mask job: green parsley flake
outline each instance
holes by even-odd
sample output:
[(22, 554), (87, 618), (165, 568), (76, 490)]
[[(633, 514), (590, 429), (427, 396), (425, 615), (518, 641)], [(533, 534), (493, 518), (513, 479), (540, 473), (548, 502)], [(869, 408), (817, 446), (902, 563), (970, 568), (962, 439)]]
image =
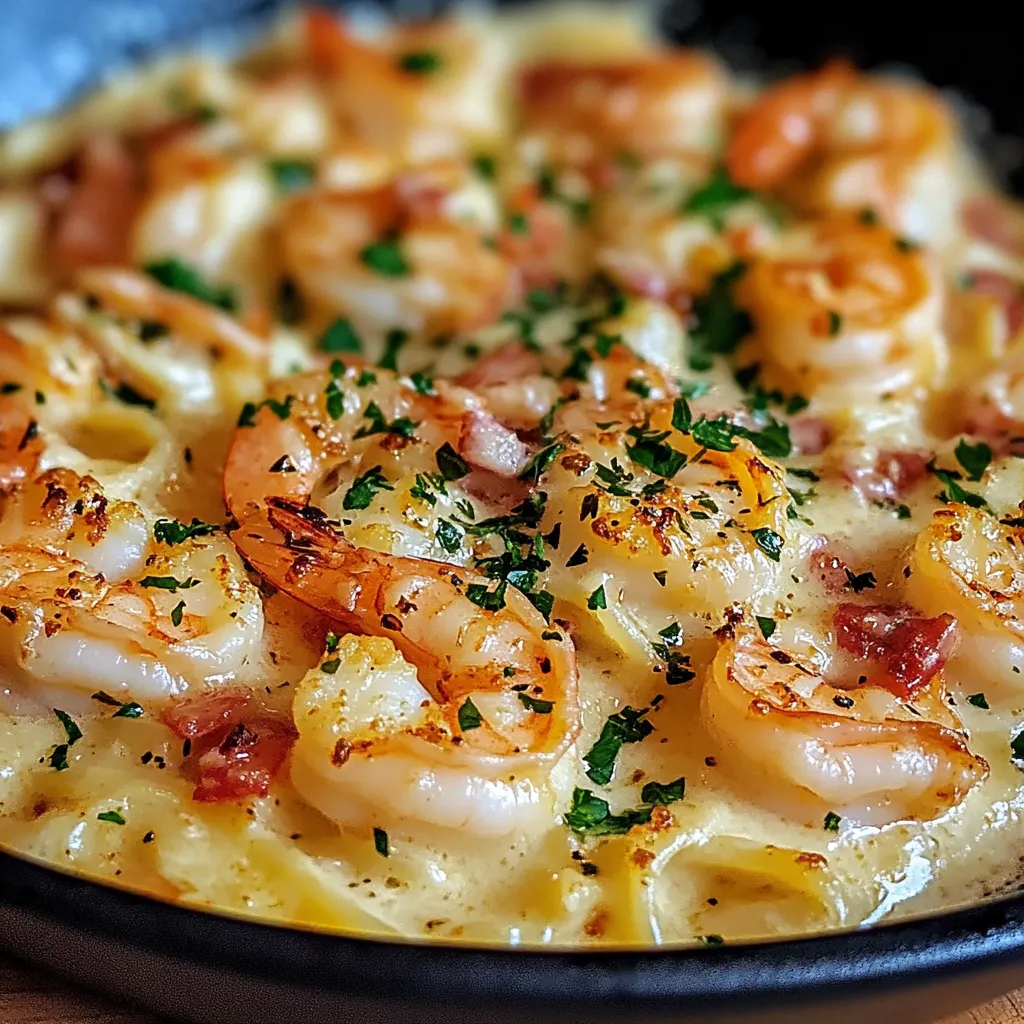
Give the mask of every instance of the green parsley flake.
[(827, 832), (834, 833), (838, 833), (842, 819), (839, 815), (831, 811), (826, 814), (823, 823), (823, 827)]
[(390, 846), (388, 833), (384, 830), (378, 827), (373, 827), (373, 837), (375, 850), (381, 857), (388, 858), (390, 854)]
[(961, 438), (955, 450), (956, 459), (967, 474), (967, 480), (974, 482), (981, 481), (992, 459), (992, 451), (989, 445), (983, 442), (973, 445)]
[(309, 188), (315, 183), (315, 168), (310, 162), (290, 159), (271, 159), (268, 163), (268, 168), (278, 193), (285, 195)]
[(463, 732), (478, 728), (483, 724), (483, 719), (471, 698), (466, 698), (465, 702), (460, 706), (457, 716), (459, 727)]
[(725, 167), (719, 166), (713, 173), (707, 183), (689, 196), (680, 209), (681, 214), (695, 214), (707, 217), (716, 230), (721, 231), (724, 227), (724, 216), (731, 207), (756, 196), (751, 190), (736, 184), (731, 180)]
[(980, 709), (989, 710), (990, 708), (984, 693), (975, 693), (977, 694), (968, 695), (967, 698), (968, 703)]
[(399, 277), (406, 276), (412, 271), (395, 239), (387, 239), (380, 242), (370, 244), (360, 252), (360, 258), (364, 264), (381, 276), (390, 277)]
[(192, 538), (207, 536), (216, 532), (221, 529), (219, 524), (204, 523), (193, 517), (191, 524), (187, 525), (176, 520), (158, 519), (154, 525), (154, 537), (158, 543), (163, 543), (169, 546), (174, 546)]
[(603, 583), (589, 596), (587, 604), (589, 610), (603, 610), (607, 608), (605, 589)]
[(435, 537), (439, 545), (450, 554), (455, 554), (461, 549), (463, 538), (463, 532), (454, 524), (447, 520), (440, 520), (436, 528)]
[(199, 585), (201, 581), (191, 576), (182, 582), (173, 576), (146, 576), (139, 583), (140, 587), (164, 590), (174, 594), (179, 590), (190, 589)]
[(127, 823), (125, 819), (119, 811), (108, 811), (97, 814), (97, 820), (123, 826)]
[(520, 692), (516, 695), (524, 707), (528, 710), (538, 714), (550, 714), (554, 706), (553, 702), (532, 697), (525, 693)]
[(381, 368), (397, 372), (397, 355), (409, 340), (409, 333), (399, 328), (392, 328), (387, 333), (385, 341), (385, 349), (378, 366)]
[(348, 511), (368, 508), (375, 495), (380, 491), (384, 490), (393, 491), (395, 487), (382, 475), (382, 468), (379, 464), (357, 478), (343, 497), (343, 508)]
[(829, 336), (838, 336), (842, 328), (842, 317), (838, 312), (830, 310), (827, 315), (828, 319), (827, 327)]
[(401, 70), (411, 74), (424, 75), (434, 74), (440, 70), (443, 65), (443, 59), (439, 54), (433, 51), (413, 51), (401, 55), (396, 62)]
[(184, 293), (231, 314), (237, 310), (237, 300), (233, 289), (210, 284), (202, 276), (197, 269), (175, 257), (169, 257), (164, 259), (148, 263), (143, 267), (146, 273), (165, 288)]
[(764, 639), (769, 640), (776, 631), (777, 624), (775, 620), (770, 617), (756, 616), (756, 621)]
[(539, 482), (542, 475), (558, 455), (564, 451), (565, 447), (563, 443), (554, 443), (536, 453), (519, 475), (519, 480)]
[(359, 353), (363, 351), (362, 341), (350, 321), (344, 318), (338, 318), (333, 321), (320, 337), (318, 344), (320, 350), (326, 352), (338, 352)]
[(454, 449), (449, 442), (445, 442), (437, 451), (435, 456), (438, 467), (442, 476), (445, 481), (452, 481), (460, 479), (470, 473), (470, 466)]
[(99, 703), (118, 708), (111, 717), (136, 719), (142, 717), (144, 710), (142, 706), (133, 701), (123, 702), (103, 691), (97, 691), (90, 696)]
[(613, 776), (615, 761), (623, 745), (642, 741), (654, 731), (654, 727), (645, 717), (651, 708), (636, 709), (626, 706), (620, 711), (608, 717), (603, 726), (600, 736), (583, 758), (587, 777), (597, 785), (607, 785)]
[(689, 356), (689, 364), (694, 371), (702, 372), (711, 369), (714, 355), (729, 355), (736, 349), (742, 339), (753, 330), (753, 322), (749, 314), (735, 305), (733, 298), (733, 287), (746, 270), (746, 263), (737, 262), (715, 277), (707, 293), (696, 298), (693, 303), (693, 316), (696, 322), (691, 331), (691, 350)]
[(761, 527), (750, 532), (759, 547), (772, 561), (779, 562), (784, 540), (778, 533), (767, 527)]
[(182, 599), (171, 612), (170, 616), (172, 623), (175, 627), (180, 627), (183, 617), (185, 607), (185, 603)]

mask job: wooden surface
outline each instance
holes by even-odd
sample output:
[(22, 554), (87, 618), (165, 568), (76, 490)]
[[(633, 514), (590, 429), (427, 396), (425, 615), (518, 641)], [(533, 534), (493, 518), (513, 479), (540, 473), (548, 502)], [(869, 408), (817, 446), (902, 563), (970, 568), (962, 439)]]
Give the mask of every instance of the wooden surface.
[[(157, 1018), (130, 1010), (113, 1006), (98, 998), (85, 994), (58, 980), (0, 959), (0, 1024), (162, 1024)], [(1024, 1024), (1024, 988), (987, 1005), (935, 1024)]]

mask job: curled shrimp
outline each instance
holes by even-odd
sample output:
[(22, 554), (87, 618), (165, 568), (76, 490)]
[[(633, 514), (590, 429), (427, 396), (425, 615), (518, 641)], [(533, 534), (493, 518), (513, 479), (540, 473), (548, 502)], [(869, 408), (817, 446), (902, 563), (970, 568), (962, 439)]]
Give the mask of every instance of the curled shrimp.
[(954, 614), (969, 639), (962, 656), (974, 667), (984, 663), (1004, 670), (993, 672), (994, 679), (1009, 672), (1009, 666), (1024, 661), (1024, 529), (998, 520), (984, 511), (959, 503), (950, 503), (934, 512), (929, 524), (918, 534), (910, 554), (904, 589), (908, 599), (928, 614), (940, 614), (940, 610)]
[(363, 193), (314, 192), (297, 197), (282, 215), (280, 234), (284, 263), (304, 293), (327, 309), (351, 318), (359, 327), (382, 330), (398, 327), (419, 332), (441, 333), (462, 330), (491, 322), (512, 296), (513, 281), (508, 263), (486, 246), (481, 235), (470, 226), (455, 223), (440, 216), (413, 212), (394, 186), (390, 185)]
[(505, 49), (494, 35), (489, 37), (453, 20), (404, 25), (374, 42), (358, 37), (331, 12), (314, 8), (307, 10), (305, 20), (306, 37), (313, 66), (326, 78), (335, 112), (356, 138), (390, 152), (411, 163), (421, 163), (493, 147), (506, 121), (500, 101), (500, 83), (505, 64)]
[(95, 479), (55, 468), (26, 485), (8, 505), (0, 525), (0, 605), (4, 607), (0, 656), (15, 680), (15, 696), (45, 700), (49, 689), (88, 694), (97, 689), (109, 689), (141, 699), (162, 701), (207, 683), (222, 683), (238, 677), (258, 657), (263, 625), (262, 605), (229, 541), (208, 528), (198, 536), (158, 541), (137, 504), (109, 499)]
[(765, 91), (740, 120), (726, 150), (725, 163), (734, 181), (751, 188), (781, 188), (785, 198), (804, 213), (817, 214), (843, 209), (871, 208), (892, 225), (916, 238), (946, 239), (955, 226), (958, 192), (953, 155), (953, 123), (949, 112), (933, 91), (914, 84), (861, 75), (846, 61), (833, 61), (818, 71), (789, 79)]
[(558, 164), (586, 165), (600, 159), (608, 161), (625, 153), (642, 160), (684, 153), (711, 153), (719, 143), (723, 128), (727, 82), (721, 68), (712, 58), (697, 52), (678, 51), (625, 61), (589, 64), (550, 62), (527, 67), (520, 75), (520, 93), (527, 133), (542, 137), (546, 147), (546, 158)]
[(940, 675), (909, 702), (901, 701), (888, 688), (869, 682), (849, 689), (833, 686), (795, 656), (766, 643), (757, 631), (741, 625), (723, 639), (702, 691), (701, 716), (705, 727), (720, 746), (719, 765), (741, 783), (758, 792), (759, 799), (778, 803), (783, 786), (799, 813), (822, 815), (830, 811), (859, 822), (873, 824), (934, 818), (961, 801), (970, 789), (987, 775), (988, 765), (968, 749), (960, 721), (946, 702)]
[(842, 389), (844, 397), (851, 392), (873, 396), (907, 390), (934, 382), (946, 363), (946, 347), (941, 328), (942, 290), (938, 268), (930, 255), (880, 226), (852, 217), (837, 217), (788, 231), (773, 250), (754, 261), (738, 285), (737, 300), (752, 315), (756, 329), (750, 346), (791, 386), (802, 392)]
[(233, 533), (235, 544), (254, 568), (281, 589), (349, 629), (380, 639), (343, 638), (333, 666), (307, 676), (296, 697), (295, 722), (300, 734), (292, 764), (292, 781), (307, 800), (341, 824), (388, 823), (396, 817), (488, 835), (535, 829), (551, 822), (552, 802), (543, 795), (552, 769), (580, 730), (575, 656), (571, 641), (562, 633), (549, 634), (543, 617), (515, 587), (505, 591), (502, 607), (486, 608), (479, 594), (489, 589), (487, 578), (428, 560), (383, 555), (351, 545), (317, 509), (274, 498)]

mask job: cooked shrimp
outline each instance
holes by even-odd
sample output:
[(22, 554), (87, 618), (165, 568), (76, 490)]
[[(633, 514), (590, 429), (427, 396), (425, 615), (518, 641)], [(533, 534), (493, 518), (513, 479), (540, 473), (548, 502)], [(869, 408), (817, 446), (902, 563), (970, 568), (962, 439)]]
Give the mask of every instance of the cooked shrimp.
[(763, 356), (785, 385), (800, 392), (833, 395), (875, 397), (934, 383), (946, 363), (947, 350), (941, 328), (942, 288), (938, 268), (932, 256), (881, 227), (853, 218), (840, 217), (789, 230), (769, 253), (755, 260), (737, 287), (737, 302), (751, 313), (756, 328), (750, 346), (753, 355)]
[(552, 822), (551, 800), (544, 793), (553, 768), (580, 730), (573, 644), (563, 632), (545, 638), (545, 619), (515, 587), (504, 589), (500, 607), (485, 608), (481, 593), (493, 591), (491, 580), (429, 560), (380, 555), (350, 544), (326, 519), (303, 506), (276, 499), (234, 531), (233, 540), (252, 566), (275, 585), (345, 627), (379, 639), (343, 638), (335, 655), (305, 679), (296, 696), (295, 721), (300, 733), (292, 769), (294, 783), (307, 800), (340, 823), (358, 827), (369, 822), (390, 824), (396, 817), (488, 835), (535, 830)]
[(297, 197), (282, 216), (280, 231), (284, 263), (305, 294), (333, 312), (350, 317), (359, 327), (380, 330), (398, 328), (435, 334), (466, 329), (492, 321), (512, 296), (512, 279), (509, 265), (486, 245), (477, 230), (439, 217), (413, 213), (392, 186), (365, 193), (311, 193)]
[(313, 64), (327, 79), (336, 112), (358, 139), (400, 156), (405, 162), (420, 163), (492, 148), (506, 123), (500, 98), (500, 82), (506, 63), (506, 50), (497, 36), (478, 33), (466, 25), (449, 21), (404, 25), (374, 42), (358, 37), (331, 12), (311, 8), (306, 15), (306, 33)]
[(741, 625), (723, 640), (702, 692), (701, 713), (704, 725), (720, 746), (718, 764), (740, 784), (757, 792), (758, 798), (778, 805), (786, 788), (793, 814), (820, 816), (830, 811), (860, 823), (881, 824), (899, 820), (929, 820), (960, 802), (972, 787), (987, 775), (987, 764), (968, 749), (960, 721), (947, 704), (940, 675), (908, 703), (898, 698), (886, 687), (870, 682), (849, 689), (833, 686), (800, 659), (763, 641), (757, 631)]
[(813, 73), (788, 79), (763, 93), (742, 118), (727, 148), (725, 163), (734, 181), (751, 188), (781, 188), (786, 199), (805, 213), (817, 214), (838, 210), (873, 209), (892, 226), (918, 239), (944, 241), (955, 227), (958, 187), (953, 151), (953, 118), (935, 92), (914, 84), (858, 74), (847, 62), (836, 61)]
[(520, 92), (527, 134), (538, 136), (543, 142), (545, 159), (559, 165), (587, 166), (598, 160), (609, 161), (625, 153), (642, 160), (671, 155), (714, 152), (723, 132), (727, 80), (717, 62), (703, 53), (680, 51), (624, 61), (597, 64), (550, 62), (526, 68), (520, 75)]
[(984, 511), (958, 503), (950, 503), (934, 512), (930, 522), (918, 535), (909, 558), (904, 589), (907, 599), (930, 615), (945, 611), (955, 615), (968, 640), (962, 655), (973, 667), (980, 664), (995, 667), (994, 677), (1008, 674), (1012, 665), (1024, 664), (1024, 529), (995, 519)]
[(972, 435), (984, 438), (995, 450), (1024, 451), (1024, 356), (1024, 348), (1018, 345), (1011, 348), (985, 373), (972, 380), (957, 396), (952, 411), (961, 429)]
[(160, 701), (205, 684), (237, 679), (258, 656), (263, 626), (262, 604), (230, 543), (222, 536), (201, 534), (174, 543), (154, 540), (149, 524), (137, 504), (107, 499), (97, 481), (59, 468), (43, 474), (17, 494), (0, 522), (0, 602), (4, 609), (0, 656), (15, 679), (15, 695), (47, 701), (46, 692), (52, 688), (74, 691), (112, 690), (142, 700)]
[(37, 468), (43, 449), (43, 443), (38, 433), (38, 425), (28, 407), (13, 395), (5, 395), (0, 398), (0, 496), (7, 494), (31, 475)]

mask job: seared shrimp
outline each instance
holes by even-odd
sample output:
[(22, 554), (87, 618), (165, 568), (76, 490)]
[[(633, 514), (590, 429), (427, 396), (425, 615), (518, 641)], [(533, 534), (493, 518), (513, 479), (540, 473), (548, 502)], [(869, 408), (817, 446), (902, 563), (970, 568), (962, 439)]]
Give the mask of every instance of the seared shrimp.
[(791, 78), (761, 94), (741, 120), (728, 145), (725, 161), (733, 180), (750, 188), (780, 188), (785, 198), (804, 213), (817, 214), (838, 210), (873, 209), (895, 228), (921, 240), (944, 241), (955, 227), (958, 192), (953, 146), (954, 128), (953, 117), (934, 91), (911, 83), (860, 75), (847, 62), (835, 61), (816, 72)]
[(960, 721), (947, 704), (940, 674), (908, 703), (872, 681), (848, 689), (832, 685), (797, 657), (765, 643), (757, 630), (739, 626), (723, 640), (702, 691), (701, 710), (703, 724), (720, 745), (719, 765), (763, 800), (779, 803), (786, 788), (794, 813), (820, 816), (830, 811), (858, 822), (878, 825), (899, 820), (929, 820), (961, 801), (973, 785), (987, 776), (988, 765), (968, 749)]
[(258, 657), (263, 625), (262, 605), (229, 541), (208, 529), (178, 542), (175, 530), (154, 530), (135, 503), (107, 499), (97, 481), (59, 468), (43, 474), (17, 494), (0, 522), (0, 604), (5, 609), (0, 624), (0, 656), (15, 679), (15, 696), (45, 700), (50, 689), (77, 691), (110, 690), (142, 700), (161, 701), (207, 683), (222, 683), (238, 677)]
[(435, 334), (466, 329), (491, 322), (512, 296), (513, 281), (508, 263), (484, 244), (482, 236), (472, 227), (451, 222), (438, 215), (416, 213), (393, 185), (364, 193), (312, 193), (297, 197), (281, 218), (280, 232), (284, 262), (304, 293), (329, 310), (347, 316), (360, 327), (381, 330), (397, 328)]
[(358, 37), (331, 12), (312, 8), (306, 15), (306, 34), (313, 64), (327, 79), (334, 108), (341, 120), (358, 139), (392, 153), (407, 163), (421, 163), (492, 148), (505, 125), (499, 87), (506, 60), (505, 50), (495, 35), (485, 36), (463, 24), (441, 21), (403, 26), (373, 42)]
[(1010, 673), (1010, 666), (1024, 664), (1024, 531), (1016, 521), (1013, 525), (995, 519), (984, 511), (958, 503), (950, 503), (934, 512), (929, 523), (918, 536), (909, 557), (904, 590), (908, 600), (930, 615), (945, 611), (955, 615), (968, 639), (962, 657), (973, 666), (982, 664), (995, 668), (994, 677)]
[(726, 78), (717, 62), (702, 53), (681, 51), (625, 61), (594, 64), (550, 62), (526, 68), (520, 75), (520, 93), (527, 134), (541, 139), (545, 159), (558, 165), (586, 166), (626, 155), (641, 159), (683, 154), (709, 154), (717, 147), (723, 131), (726, 90)]
[(325, 517), (304, 506), (277, 499), (238, 527), (232, 538), (251, 565), (267, 579), (344, 627), (379, 639), (346, 638), (302, 684), (296, 696), (295, 722), (300, 734), (291, 768), (294, 784), (308, 801), (341, 824), (359, 827), (370, 822), (389, 825), (395, 818), (489, 835), (538, 830), (552, 822), (552, 803), (545, 791), (553, 767), (580, 730), (573, 644), (563, 632), (546, 635), (545, 618), (512, 586), (490, 603), (482, 595), (495, 592), (486, 578), (428, 560), (379, 555), (348, 543)]
[(930, 255), (884, 228), (852, 217), (839, 217), (790, 230), (769, 253), (754, 261), (739, 283), (736, 300), (752, 315), (755, 327), (750, 354), (764, 357), (786, 386), (799, 391), (875, 397), (934, 383), (946, 363), (947, 351), (941, 326), (942, 286), (938, 268)]

